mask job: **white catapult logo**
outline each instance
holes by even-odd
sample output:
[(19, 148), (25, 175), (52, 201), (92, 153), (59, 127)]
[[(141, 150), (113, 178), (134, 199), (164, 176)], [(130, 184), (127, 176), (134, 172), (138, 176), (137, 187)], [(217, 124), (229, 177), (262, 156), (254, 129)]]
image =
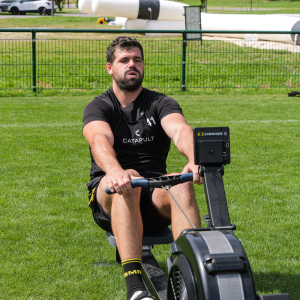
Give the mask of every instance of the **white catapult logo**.
[[(154, 140), (154, 136), (149, 136), (145, 138), (140, 136), (142, 135), (139, 133), (139, 129), (137, 129), (134, 134), (135, 134), (135, 137), (131, 139), (124, 138), (123, 141), (123, 143), (129, 143), (134, 144), (138, 143), (153, 142)], [(148, 126), (152, 126), (152, 123), (151, 124), (150, 120), (154, 123), (153, 124), (156, 124), (153, 118), (152, 116), (150, 119), (151, 120), (147, 119)]]
[(155, 126), (156, 124), (156, 123), (153, 117), (151, 117), (149, 118), (151, 119), (147, 118), (147, 123), (151, 128), (152, 125), (151, 120)]

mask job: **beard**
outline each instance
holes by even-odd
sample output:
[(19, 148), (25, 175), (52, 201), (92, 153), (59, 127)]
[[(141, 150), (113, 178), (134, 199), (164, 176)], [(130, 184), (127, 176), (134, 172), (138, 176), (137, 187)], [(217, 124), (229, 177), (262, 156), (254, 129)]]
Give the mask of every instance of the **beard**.
[[(145, 74), (141, 74), (140, 71), (134, 67), (124, 73), (124, 77), (120, 77), (115, 75), (113, 75), (113, 78), (120, 90), (125, 91), (134, 91), (140, 88), (141, 85), (143, 81), (144, 75)], [(127, 74), (132, 71), (135, 71), (139, 76), (135, 78), (126, 78)]]

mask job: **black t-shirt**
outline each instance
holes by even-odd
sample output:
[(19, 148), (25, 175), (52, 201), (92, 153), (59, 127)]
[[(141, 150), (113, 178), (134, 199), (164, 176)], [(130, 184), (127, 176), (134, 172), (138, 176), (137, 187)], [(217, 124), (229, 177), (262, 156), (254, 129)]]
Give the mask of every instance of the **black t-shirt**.
[[(160, 121), (169, 114), (176, 113), (183, 113), (178, 103), (173, 99), (162, 94), (143, 88), (136, 100), (126, 107), (122, 107), (119, 102), (112, 89), (110, 89), (96, 98), (86, 106), (83, 112), (83, 126), (93, 121), (98, 120), (107, 122), (110, 126), (114, 136), (114, 149), (118, 160), (123, 169), (134, 169), (140, 173), (143, 177), (154, 177), (166, 173), (166, 161), (170, 146), (171, 141), (163, 129)], [(96, 178), (105, 174), (96, 164), (91, 152), (91, 168), (90, 172), (91, 180), (87, 188), (92, 188), (95, 182), (97, 182)]]

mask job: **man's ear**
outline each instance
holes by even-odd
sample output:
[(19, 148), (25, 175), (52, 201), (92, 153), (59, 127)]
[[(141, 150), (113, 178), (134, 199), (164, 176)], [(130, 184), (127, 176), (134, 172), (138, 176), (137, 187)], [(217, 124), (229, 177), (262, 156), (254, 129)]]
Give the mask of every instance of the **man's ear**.
[(108, 71), (109, 75), (113, 75), (113, 72), (111, 63), (107, 62), (106, 65), (107, 73)]

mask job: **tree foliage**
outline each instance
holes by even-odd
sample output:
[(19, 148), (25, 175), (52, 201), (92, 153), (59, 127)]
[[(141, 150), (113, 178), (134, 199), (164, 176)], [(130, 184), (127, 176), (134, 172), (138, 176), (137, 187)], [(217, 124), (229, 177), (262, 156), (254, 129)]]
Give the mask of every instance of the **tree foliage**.
[(55, 2), (59, 11), (62, 11), (63, 4), (65, 4), (65, 0), (55, 0)]

